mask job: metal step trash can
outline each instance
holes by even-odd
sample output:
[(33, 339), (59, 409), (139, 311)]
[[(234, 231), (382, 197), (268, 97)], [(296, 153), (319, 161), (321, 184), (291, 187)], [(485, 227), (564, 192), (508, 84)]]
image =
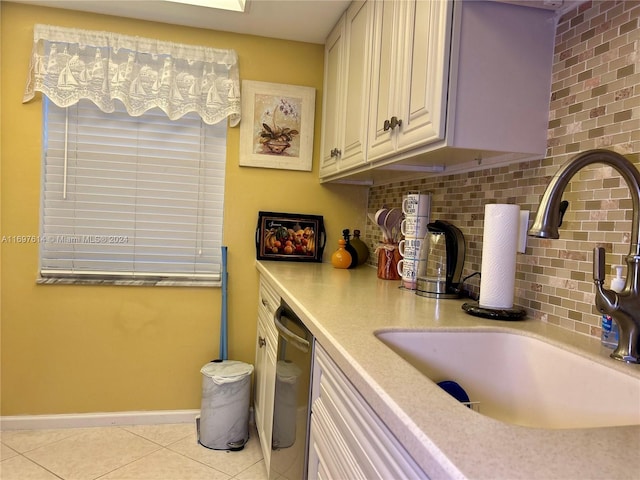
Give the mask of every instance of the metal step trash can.
[(249, 411), (252, 365), (238, 361), (228, 360), (215, 360), (203, 366), (201, 370), (203, 377), (203, 389), (200, 415), (196, 420), (198, 442), (205, 447), (218, 450), (241, 450), (249, 439)]

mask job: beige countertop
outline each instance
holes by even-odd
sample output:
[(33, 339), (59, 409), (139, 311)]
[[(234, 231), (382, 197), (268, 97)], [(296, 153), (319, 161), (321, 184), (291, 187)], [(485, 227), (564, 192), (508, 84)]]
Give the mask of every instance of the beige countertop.
[(380, 329), (469, 328), (514, 329), (529, 336), (539, 336), (602, 363), (640, 378), (640, 366), (624, 364), (608, 358), (609, 351), (597, 340), (534, 320), (512, 322), (480, 319), (466, 314), (461, 308), (462, 300), (438, 300), (417, 296), (411, 291), (399, 288), (399, 281), (378, 280), (375, 269), (365, 266), (349, 270), (334, 269), (330, 264), (265, 261), (257, 261), (257, 268), (305, 323), (316, 338), (430, 478), (515, 479), (568, 479), (639, 478), (640, 426), (579, 429), (540, 429), (507, 424), (461, 407), (456, 401), (375, 337), (374, 332)]

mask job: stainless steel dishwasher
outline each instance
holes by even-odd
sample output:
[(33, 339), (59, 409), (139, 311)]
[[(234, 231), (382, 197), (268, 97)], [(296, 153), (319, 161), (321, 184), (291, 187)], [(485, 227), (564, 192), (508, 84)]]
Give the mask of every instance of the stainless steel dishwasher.
[(275, 313), (274, 319), (278, 334), (278, 343), (276, 371), (271, 460), (270, 465), (270, 478), (293, 480), (306, 480), (308, 461), (307, 448), (309, 433), (310, 394), (314, 339), (312, 335), (302, 322), (285, 302), (281, 300), (281, 304)]

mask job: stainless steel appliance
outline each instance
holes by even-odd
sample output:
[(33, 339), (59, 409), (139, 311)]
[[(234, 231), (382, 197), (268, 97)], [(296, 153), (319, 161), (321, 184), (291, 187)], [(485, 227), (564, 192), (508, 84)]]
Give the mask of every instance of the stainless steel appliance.
[(278, 353), (276, 371), (271, 460), (270, 465), (270, 478), (293, 480), (306, 479), (308, 462), (307, 447), (309, 435), (309, 421), (311, 390), (311, 379), (314, 339), (310, 332), (286, 303), (282, 301), (274, 316), (274, 320), (278, 333)]

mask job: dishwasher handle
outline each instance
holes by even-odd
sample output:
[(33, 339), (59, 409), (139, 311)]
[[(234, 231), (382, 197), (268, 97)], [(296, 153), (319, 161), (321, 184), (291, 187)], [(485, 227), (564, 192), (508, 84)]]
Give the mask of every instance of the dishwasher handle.
[(309, 352), (310, 348), (310, 342), (307, 340), (297, 335), (286, 327), (281, 320), (282, 316), (294, 322), (300, 322), (296, 317), (290, 314), (290, 310), (283, 306), (280, 306), (276, 311), (274, 315), (274, 322), (280, 334), (292, 345), (299, 350), (305, 353)]

